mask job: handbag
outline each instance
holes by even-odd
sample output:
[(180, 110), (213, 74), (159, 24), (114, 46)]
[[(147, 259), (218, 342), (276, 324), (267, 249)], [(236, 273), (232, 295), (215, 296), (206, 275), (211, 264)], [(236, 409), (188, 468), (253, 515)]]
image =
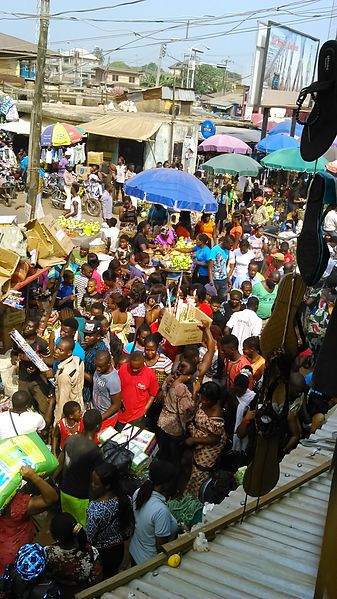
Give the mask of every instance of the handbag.
[(119, 444), (115, 441), (113, 441), (113, 437), (109, 439), (103, 444), (101, 448), (103, 452), (103, 456), (105, 461), (117, 468), (121, 476), (127, 477), (129, 474), (132, 462), (134, 456), (133, 452), (128, 448), (130, 441), (136, 438), (138, 434), (138, 432), (133, 436), (133, 426), (130, 437), (130, 438), (122, 444)]

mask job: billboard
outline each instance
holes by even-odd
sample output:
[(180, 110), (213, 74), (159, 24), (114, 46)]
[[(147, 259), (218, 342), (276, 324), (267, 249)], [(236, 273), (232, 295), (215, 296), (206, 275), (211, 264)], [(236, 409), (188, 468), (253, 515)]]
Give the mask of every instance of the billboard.
[[(256, 74), (255, 92), (251, 99), (254, 105), (259, 105), (264, 90), (271, 90), (291, 92), (298, 92), (313, 81), (314, 77), (319, 47), (319, 39), (307, 35), (282, 25), (269, 21), (267, 25), (259, 24), (259, 42), (257, 46), (257, 53), (254, 70)], [(263, 53), (261, 46), (264, 46)]]

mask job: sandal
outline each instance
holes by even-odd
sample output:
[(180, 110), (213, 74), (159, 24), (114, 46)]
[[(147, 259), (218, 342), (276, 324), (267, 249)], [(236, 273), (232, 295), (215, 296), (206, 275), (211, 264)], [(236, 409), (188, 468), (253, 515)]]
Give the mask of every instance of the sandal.
[[(323, 235), (322, 227), (327, 211), (331, 209), (337, 203), (336, 196), (335, 178), (330, 173), (316, 173), (310, 187), (308, 195), (307, 203), (302, 230), (297, 241), (297, 261), (300, 272), (303, 279), (308, 286), (314, 286), (321, 278), (326, 269), (330, 255), (328, 247)], [(323, 208), (324, 201), (330, 204), (325, 212)]]
[[(316, 160), (320, 157), (330, 148), (337, 134), (337, 41), (331, 40), (324, 43), (320, 50), (318, 62), (318, 81), (301, 90), (297, 102), (298, 109), (296, 118), (298, 123), (304, 125), (301, 140), (300, 150), (303, 160), (310, 162)], [(304, 102), (309, 94), (315, 102), (308, 119), (304, 122), (300, 120), (299, 115)]]

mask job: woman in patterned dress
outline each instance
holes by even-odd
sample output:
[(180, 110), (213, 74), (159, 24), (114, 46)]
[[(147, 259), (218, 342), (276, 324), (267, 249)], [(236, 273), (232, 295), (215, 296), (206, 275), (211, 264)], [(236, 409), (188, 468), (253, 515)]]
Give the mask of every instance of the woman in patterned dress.
[(203, 481), (209, 477), (210, 470), (213, 468), (225, 442), (225, 433), (223, 413), (222, 407), (219, 400), (220, 390), (218, 385), (214, 382), (207, 382), (202, 385), (200, 389), (200, 402), (193, 420), (189, 423), (187, 428), (189, 436), (185, 442), (187, 446), (191, 447), (193, 451), (191, 475), (185, 491), (186, 494), (191, 494), (198, 498), (200, 486)]

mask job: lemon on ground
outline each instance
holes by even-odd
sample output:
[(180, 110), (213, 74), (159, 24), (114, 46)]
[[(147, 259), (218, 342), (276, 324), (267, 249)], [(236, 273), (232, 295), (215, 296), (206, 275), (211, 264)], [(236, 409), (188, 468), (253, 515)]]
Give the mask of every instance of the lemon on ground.
[(181, 562), (181, 558), (179, 554), (174, 554), (169, 557), (167, 562), (169, 566), (175, 568), (179, 566)]

